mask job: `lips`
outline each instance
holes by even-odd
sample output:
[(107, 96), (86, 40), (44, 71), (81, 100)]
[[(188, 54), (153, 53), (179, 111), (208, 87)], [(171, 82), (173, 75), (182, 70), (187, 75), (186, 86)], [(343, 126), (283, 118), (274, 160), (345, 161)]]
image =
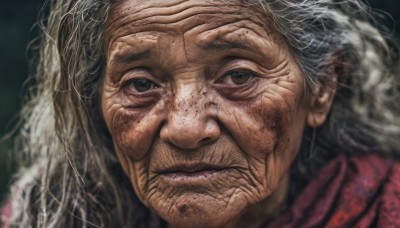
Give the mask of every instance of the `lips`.
[(194, 173), (209, 170), (216, 170), (216, 171), (225, 169), (224, 167), (212, 165), (210, 164), (206, 164), (198, 163), (200, 164), (188, 165), (185, 164), (181, 165), (177, 165), (161, 170), (160, 173), (175, 173), (179, 172), (186, 173)]
[(181, 184), (185, 185), (189, 184), (200, 184), (204, 182), (208, 182), (214, 178), (221, 176), (226, 174), (229, 168), (225, 167), (217, 166), (209, 164), (198, 164), (188, 165), (184, 164), (182, 165), (177, 165), (169, 167), (158, 172), (164, 179), (170, 182), (174, 182), (176, 184)]

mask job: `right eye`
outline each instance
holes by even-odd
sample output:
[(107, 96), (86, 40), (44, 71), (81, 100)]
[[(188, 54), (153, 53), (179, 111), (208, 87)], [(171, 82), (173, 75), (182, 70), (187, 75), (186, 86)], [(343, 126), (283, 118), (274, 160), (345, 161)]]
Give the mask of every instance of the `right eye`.
[(232, 86), (245, 84), (247, 82), (253, 78), (254, 76), (254, 74), (252, 72), (244, 70), (232, 70), (226, 74), (224, 78), (222, 78), (222, 82), (228, 85), (232, 85)]
[(152, 81), (145, 79), (140, 78), (136, 79), (130, 80), (127, 85), (127, 89), (134, 93), (142, 93), (158, 88), (158, 85)]

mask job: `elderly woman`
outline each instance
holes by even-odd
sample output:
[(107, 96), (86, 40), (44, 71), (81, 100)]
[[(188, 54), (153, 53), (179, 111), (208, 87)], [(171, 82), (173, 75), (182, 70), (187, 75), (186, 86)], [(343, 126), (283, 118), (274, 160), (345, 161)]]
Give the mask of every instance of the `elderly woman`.
[(124, 0), (118, 1), (96, 0), (61, 0), (49, 2), (50, 12), (45, 24), (35, 78), (36, 84), (22, 113), (23, 122), (17, 150), (26, 160), (5, 207), (4, 223), (12, 227), (260, 227), (400, 227), (400, 167), (394, 159), (400, 148), (399, 51), (396, 41), (380, 29), (367, 6), (357, 0), (278, 0), (219, 1), (213, 0)]

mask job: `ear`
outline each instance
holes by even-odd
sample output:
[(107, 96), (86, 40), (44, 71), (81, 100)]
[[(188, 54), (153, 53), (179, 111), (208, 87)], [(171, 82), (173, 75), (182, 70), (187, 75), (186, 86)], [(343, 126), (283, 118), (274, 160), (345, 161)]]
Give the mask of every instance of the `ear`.
[(320, 127), (325, 121), (331, 109), (332, 104), (336, 93), (337, 83), (336, 75), (323, 83), (314, 87), (312, 90), (308, 100), (309, 103), (307, 117), (307, 126), (314, 128)]

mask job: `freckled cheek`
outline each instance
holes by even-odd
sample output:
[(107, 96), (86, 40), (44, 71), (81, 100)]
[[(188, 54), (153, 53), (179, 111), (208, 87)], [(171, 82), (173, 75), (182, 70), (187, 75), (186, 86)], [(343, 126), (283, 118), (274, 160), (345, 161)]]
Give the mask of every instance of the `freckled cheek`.
[(291, 111), (289, 107), (275, 107), (275, 105), (267, 104), (266, 105), (257, 107), (255, 112), (259, 113), (258, 119), (262, 123), (261, 128), (264, 132), (269, 132), (273, 133), (275, 141), (279, 141), (287, 128), (287, 124), (289, 120), (291, 113)]
[[(249, 154), (252, 159), (251, 164), (253, 164), (253, 170), (265, 170), (262, 172), (252, 172), (257, 174), (256, 179), (263, 183), (267, 184), (269, 190), (274, 189), (284, 173), (286, 173), (294, 158), (297, 153), (300, 143), (294, 135), (301, 134), (302, 130), (294, 129), (292, 127), (297, 126), (295, 118), (296, 120), (295, 108), (283, 105), (279, 108), (267, 104), (261, 106), (257, 106), (252, 108), (253, 117), (260, 126), (257, 134), (256, 135), (258, 142), (253, 150), (244, 150)], [(260, 151), (257, 154), (256, 151)], [(252, 146), (251, 144), (248, 148)]]
[(116, 148), (123, 153), (135, 160), (140, 160), (145, 157), (150, 146), (150, 133), (148, 128), (141, 128), (141, 122), (144, 114), (140, 112), (128, 112), (124, 110), (120, 110), (115, 113), (111, 123), (110, 130)]
[(246, 142), (249, 153), (256, 153), (252, 155), (261, 159), (271, 153), (275, 153), (284, 152), (286, 146), (291, 143), (290, 131), (292, 126), (291, 121), (296, 117), (294, 107), (286, 105), (281, 102), (272, 102), (269, 98), (264, 101), (249, 107), (248, 116), (243, 118), (253, 119), (255, 128), (247, 130), (246, 136), (247, 134), (251, 139)]
[(298, 151), (301, 143), (301, 139), (304, 127), (305, 117), (302, 107), (299, 108), (294, 99), (292, 100), (285, 100), (285, 102), (277, 102), (274, 104), (281, 104), (273, 108), (267, 105), (263, 107), (259, 107), (258, 113), (262, 114), (258, 118), (262, 120), (264, 132), (271, 132), (274, 137), (270, 140), (274, 141), (272, 150), (273, 152), (271, 159), (273, 159), (275, 168), (277, 173), (285, 172), (292, 162)]

